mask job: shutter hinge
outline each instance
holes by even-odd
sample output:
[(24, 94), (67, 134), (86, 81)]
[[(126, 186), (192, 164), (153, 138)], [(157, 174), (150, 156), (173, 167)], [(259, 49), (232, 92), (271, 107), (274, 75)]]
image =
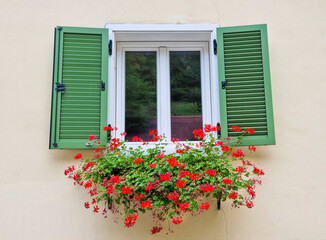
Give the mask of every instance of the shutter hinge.
[(62, 29), (62, 27), (58, 27), (58, 31), (61, 31)]
[(225, 89), (227, 84), (227, 81), (222, 81), (222, 89)]
[(215, 38), (213, 41), (214, 53), (215, 56), (217, 53), (217, 42)]
[(56, 83), (57, 86), (55, 90), (58, 92), (61, 91), (62, 95), (64, 93), (65, 87), (64, 89), (64, 84), (57, 82)]
[(112, 40), (109, 40), (109, 46), (108, 44), (109, 51), (109, 55), (112, 55)]
[(54, 147), (57, 147), (58, 145), (55, 141), (53, 144)]
[(105, 82), (101, 81), (101, 90), (104, 91), (105, 91)]

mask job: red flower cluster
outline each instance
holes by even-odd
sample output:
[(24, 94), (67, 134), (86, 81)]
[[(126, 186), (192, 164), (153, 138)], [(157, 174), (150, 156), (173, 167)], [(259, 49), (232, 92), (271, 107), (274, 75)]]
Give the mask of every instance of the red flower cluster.
[(166, 181), (170, 181), (171, 179), (170, 172), (165, 173), (167, 174), (162, 174), (158, 175), (160, 176), (160, 179), (159, 179), (161, 182)]
[(99, 153), (99, 152), (103, 151), (103, 147), (97, 147), (95, 151), (95, 152)]
[(122, 181), (121, 177), (119, 176), (111, 176), (110, 180), (114, 182), (114, 183), (118, 183)]
[(69, 173), (74, 171), (75, 170), (74, 166), (72, 166), (70, 167), (69, 165), (68, 170), (67, 168), (64, 172), (64, 175), (70, 174)]
[(202, 129), (195, 129), (194, 131), (193, 129), (193, 134), (194, 138), (204, 139), (203, 138), (205, 137), (205, 133), (204, 132)]
[(247, 128), (246, 133), (249, 134), (254, 134), (254, 132), (255, 132), (253, 128)]
[(220, 131), (221, 130), (220, 126), (213, 126), (212, 128), (211, 124), (206, 124), (204, 128), (204, 131), (207, 133), (215, 131)]
[(224, 178), (222, 181), (223, 184), (230, 185), (232, 184), (232, 180), (228, 178)]
[(97, 205), (93, 207), (93, 211), (94, 213), (98, 213), (99, 207)]
[(155, 164), (149, 163), (149, 167), (152, 168), (156, 168), (158, 166), (156, 165), (158, 164), (154, 163)]
[(158, 131), (153, 129), (149, 131), (149, 135), (154, 136), (152, 135), (157, 135), (158, 133)]
[(231, 131), (240, 132), (241, 131), (241, 127), (233, 125), (231, 128)]
[(164, 153), (159, 153), (155, 156), (158, 158), (164, 158), (165, 154), (164, 156)]
[(169, 166), (173, 167), (178, 166), (178, 161), (173, 157), (171, 157), (166, 160), (169, 162)]
[(179, 196), (177, 192), (172, 192), (174, 193), (169, 193), (168, 198), (171, 200), (177, 200)]
[(189, 208), (189, 202), (184, 202), (186, 203), (181, 203), (179, 206), (180, 210), (183, 210), (184, 211)]
[(95, 140), (97, 137), (96, 135), (90, 135), (89, 137), (89, 141)]
[(91, 161), (89, 162), (83, 167), (83, 171), (87, 171), (90, 167), (94, 165), (95, 164)]
[(151, 208), (152, 206), (152, 205), (151, 201), (143, 201), (141, 206), (143, 209), (146, 208)]
[(92, 197), (93, 196), (98, 194), (97, 189), (97, 188), (94, 189), (89, 191), (89, 193)]
[(252, 166), (252, 163), (251, 162), (247, 160), (248, 161), (242, 160), (243, 165), (247, 165)]
[(179, 176), (180, 178), (183, 177), (189, 176), (189, 171), (185, 170), (181, 170), (183, 171), (180, 171)]
[(253, 199), (255, 196), (255, 192), (251, 186), (247, 186), (247, 191), (251, 196)]
[(239, 157), (244, 157), (245, 156), (243, 152), (241, 151), (243, 150), (238, 149), (237, 152), (232, 153), (232, 157), (241, 158)]
[(172, 221), (173, 224), (177, 224), (177, 225), (183, 222), (182, 217), (183, 216), (178, 216), (180, 217), (173, 218)]
[(154, 187), (153, 182), (151, 182), (147, 183), (147, 185), (145, 187), (145, 191), (151, 191)]
[(114, 189), (112, 184), (111, 184), (107, 186), (107, 194), (113, 193), (113, 191)]
[(177, 180), (176, 186), (177, 188), (181, 188), (185, 186), (186, 185), (186, 181), (182, 180)]
[(255, 152), (256, 150), (256, 148), (253, 144), (252, 146), (248, 146), (248, 150), (250, 150), (251, 152), (251, 150)]
[(232, 150), (232, 148), (226, 145), (227, 146), (224, 146), (221, 148), (223, 152), (233, 151)]
[(259, 168), (254, 167), (253, 172), (259, 175), (264, 175), (265, 174), (263, 170), (261, 169), (257, 169)]
[(253, 206), (253, 202), (252, 201), (248, 201), (247, 200), (246, 205), (248, 208), (252, 208)]
[(241, 171), (241, 173), (244, 172), (244, 168), (242, 166), (238, 166), (235, 168), (235, 172), (236, 172), (240, 173)]
[(189, 177), (191, 180), (196, 180), (200, 178), (200, 174), (191, 173)]
[(110, 126), (104, 126), (103, 129), (103, 131), (112, 131), (117, 129), (116, 127), (115, 129)]
[(208, 175), (214, 176), (216, 174), (216, 170), (211, 169), (207, 169), (205, 173)]
[(93, 186), (93, 184), (92, 180), (88, 180), (84, 185), (85, 189), (89, 188)]
[(180, 149), (178, 149), (177, 148), (176, 153), (184, 154), (184, 150)]
[(210, 206), (211, 205), (207, 202), (205, 203), (201, 203), (201, 209), (206, 210), (208, 210)]
[(136, 214), (128, 214), (125, 219), (125, 227), (129, 227), (127, 228), (134, 226), (135, 223), (138, 217), (138, 215)]
[(141, 201), (142, 197), (143, 199), (144, 197), (143, 193), (142, 193), (138, 195), (136, 194), (134, 195), (135, 199)]
[(84, 205), (87, 210), (90, 206), (90, 203), (89, 202), (85, 202)]
[(80, 179), (81, 175), (77, 174), (76, 173), (73, 177), (74, 181), (78, 181)]
[(215, 185), (203, 184), (205, 185), (200, 185), (199, 188), (201, 191), (206, 192), (213, 192), (215, 187), (213, 186)]
[(142, 140), (140, 137), (136, 136), (135, 135), (132, 139), (133, 142), (141, 142)]
[(131, 189), (129, 186), (125, 187), (124, 185), (122, 188), (122, 192), (120, 193), (124, 194), (128, 194), (128, 195), (132, 194)]
[(237, 192), (231, 192), (229, 195), (229, 197), (233, 199), (237, 198), (238, 194)]
[(223, 146), (225, 144), (223, 142), (218, 140), (219, 141), (217, 141), (213, 144), (216, 146)]
[(162, 229), (162, 227), (158, 227), (156, 226), (154, 227), (153, 227), (151, 231), (153, 235), (154, 234), (159, 233)]
[(76, 160), (82, 158), (82, 154), (80, 153), (79, 153), (75, 155), (74, 159)]
[(136, 163), (134, 164), (138, 164), (142, 162), (143, 161), (142, 158), (136, 158), (134, 162)]

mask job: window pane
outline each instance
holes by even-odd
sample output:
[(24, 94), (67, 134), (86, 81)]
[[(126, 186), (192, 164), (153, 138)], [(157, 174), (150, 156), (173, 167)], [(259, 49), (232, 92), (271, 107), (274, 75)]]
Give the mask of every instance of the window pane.
[(202, 128), (202, 118), (201, 95), (200, 59), (200, 51), (170, 51), (170, 70), (171, 92), (171, 136), (183, 141), (188, 140), (194, 140), (192, 132), (195, 129)]
[(126, 90), (125, 94), (126, 98), (125, 105), (125, 130), (127, 133), (126, 140), (131, 141), (134, 136), (138, 136), (145, 140), (150, 140), (148, 132), (152, 129), (157, 129), (157, 122), (156, 87), (156, 52), (126, 52)]

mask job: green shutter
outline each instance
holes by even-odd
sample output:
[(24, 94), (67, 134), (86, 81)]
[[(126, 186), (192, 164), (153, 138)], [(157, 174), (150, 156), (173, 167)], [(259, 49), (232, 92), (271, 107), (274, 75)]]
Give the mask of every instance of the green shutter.
[[(221, 127), (221, 136), (225, 138), (229, 136), (235, 137), (240, 134), (230, 131), (233, 125), (239, 126), (245, 129), (248, 127), (255, 129), (255, 134), (244, 137), (242, 145), (260, 145), (275, 144), (274, 124), (273, 117), (271, 88), (268, 49), (267, 34), (267, 29), (266, 25), (254, 25), (250, 26), (228, 27), (217, 28), (218, 60), (220, 99)], [(226, 81), (225, 89), (222, 88), (222, 83)]]
[[(107, 101), (108, 57), (108, 29), (67, 27), (56, 27), (55, 32), (54, 67), (53, 68), (53, 85), (50, 138), (50, 149), (80, 149), (95, 148), (89, 144), (88, 137), (95, 134), (104, 145), (107, 141), (107, 133), (102, 131), (102, 127), (107, 125)], [(64, 92), (56, 90), (58, 84), (64, 84)], [(101, 88), (104, 83), (104, 90)]]

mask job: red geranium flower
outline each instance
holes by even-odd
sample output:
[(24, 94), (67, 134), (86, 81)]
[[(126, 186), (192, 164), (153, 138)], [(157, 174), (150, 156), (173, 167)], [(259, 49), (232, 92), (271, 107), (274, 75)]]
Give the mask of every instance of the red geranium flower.
[(186, 185), (186, 181), (184, 180), (177, 180), (176, 186), (177, 188), (181, 188), (185, 186)]
[(180, 210), (185, 210), (189, 208), (189, 202), (184, 202), (186, 203), (181, 203), (179, 206)]
[(85, 202), (84, 205), (87, 210), (90, 206), (90, 203), (89, 202)]
[(200, 185), (199, 188), (201, 191), (206, 192), (213, 192), (215, 187), (213, 186), (215, 185), (204, 184), (202, 185)]
[(93, 212), (96, 213), (98, 213), (99, 208), (96, 204), (96, 206), (94, 206)]
[(206, 210), (208, 210), (210, 206), (211, 205), (207, 202), (205, 203), (201, 203), (201, 209)]
[(248, 208), (252, 208), (253, 206), (253, 202), (252, 201), (248, 201), (247, 200), (246, 205)]
[(171, 157), (166, 160), (169, 162), (169, 166), (173, 167), (178, 166), (178, 161), (173, 157)]
[(241, 131), (241, 127), (233, 125), (231, 128), (231, 131), (240, 132)]
[(135, 135), (132, 139), (133, 142), (139, 142), (143, 140), (139, 137), (137, 135), (136, 137)]
[(255, 152), (256, 150), (256, 148), (253, 144), (252, 146), (248, 146), (248, 150), (250, 150), (251, 152), (251, 150)]
[(179, 175), (180, 177), (184, 177), (189, 176), (189, 171), (185, 170), (181, 170), (183, 171), (180, 171)]
[(174, 193), (169, 193), (168, 197), (170, 200), (174, 200), (178, 199), (179, 196), (177, 192), (172, 192)]
[(114, 182), (114, 183), (118, 183), (121, 182), (122, 178), (121, 180), (121, 177), (117, 176), (111, 176), (110, 180)]
[(194, 131), (193, 129), (193, 134), (194, 138), (204, 139), (203, 138), (205, 137), (205, 133), (204, 132), (202, 129), (195, 129)]
[(158, 158), (164, 158), (165, 154), (164, 156), (164, 153), (159, 153), (155, 156)]
[(113, 193), (113, 185), (111, 184), (107, 186), (107, 194)]
[(219, 141), (217, 141), (213, 144), (216, 146), (223, 146), (224, 143), (223, 142), (218, 140)]
[(125, 194), (129, 194), (127, 195), (132, 194), (131, 189), (129, 186), (125, 187), (124, 185), (122, 188), (122, 192), (120, 193)]
[(232, 157), (241, 158), (239, 157), (244, 157), (245, 156), (243, 152), (241, 151), (243, 150), (238, 149), (236, 153), (235, 151), (232, 155)]
[(184, 150), (180, 149), (178, 149), (177, 148), (176, 153), (184, 154)]
[(137, 219), (138, 215), (136, 214), (128, 214), (125, 219), (125, 227), (129, 227), (128, 228), (133, 226), (135, 223)]
[(144, 199), (144, 197), (143, 193), (142, 193), (138, 195), (136, 194), (134, 195), (135, 199), (139, 200), (140, 201), (143, 197)]
[(134, 162), (136, 163), (134, 164), (138, 164), (142, 162), (143, 161), (142, 158), (136, 158)]
[(205, 173), (209, 175), (214, 176), (216, 173), (216, 171), (212, 169), (207, 169)]
[(233, 199), (237, 198), (238, 194), (239, 193), (233, 192), (232, 191), (229, 195), (229, 197)]
[(257, 169), (259, 168), (254, 167), (253, 172), (259, 175), (264, 175), (265, 174), (263, 170), (261, 169)]
[(222, 181), (223, 184), (230, 185), (232, 184), (232, 180), (228, 178), (224, 178)]
[(153, 163), (154, 164), (150, 163), (149, 162), (149, 167), (152, 168), (156, 168), (157, 166), (157, 164)]
[(160, 181), (163, 181), (161, 182), (166, 181), (170, 181), (171, 179), (170, 172), (165, 173), (167, 174), (162, 174), (158, 175), (160, 176)]
[(151, 208), (152, 206), (152, 205), (151, 201), (143, 201), (141, 206), (143, 209), (146, 208)]
[(153, 235), (154, 234), (159, 233), (162, 229), (162, 227), (158, 227), (156, 226), (154, 227), (153, 227), (151, 231)]
[(78, 154), (76, 154), (74, 158), (76, 160), (82, 158), (82, 154), (80, 153)]
[(158, 133), (158, 131), (153, 129), (149, 131), (149, 135), (157, 135)]
[(235, 172), (243, 172), (244, 170), (245, 169), (241, 166), (238, 166), (235, 168)]
[(88, 180), (84, 185), (85, 189), (89, 188), (93, 186), (93, 184), (92, 180)]
[(115, 129), (110, 126), (104, 126), (103, 129), (103, 131), (112, 131)]
[(233, 151), (232, 150), (232, 148), (226, 145), (227, 146), (224, 146), (221, 148), (223, 152)]
[(172, 223), (175, 224), (179, 224), (183, 222), (182, 217), (183, 216), (178, 216), (180, 217), (174, 218), (172, 219)]
[(90, 135), (89, 137), (89, 141), (95, 140), (97, 138), (96, 135)]
[(255, 132), (253, 128), (247, 128), (246, 133), (250, 134), (254, 134), (254, 132)]
[(200, 174), (191, 173), (190, 176), (191, 181), (192, 180), (196, 180), (200, 178)]

